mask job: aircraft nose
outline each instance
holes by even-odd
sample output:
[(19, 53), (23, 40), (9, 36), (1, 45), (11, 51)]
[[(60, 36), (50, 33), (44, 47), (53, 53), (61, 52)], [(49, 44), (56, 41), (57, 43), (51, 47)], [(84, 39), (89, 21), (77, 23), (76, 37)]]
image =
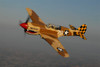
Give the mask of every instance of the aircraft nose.
[(29, 28), (28, 27), (27, 23), (21, 23), (20, 26), (25, 29)]

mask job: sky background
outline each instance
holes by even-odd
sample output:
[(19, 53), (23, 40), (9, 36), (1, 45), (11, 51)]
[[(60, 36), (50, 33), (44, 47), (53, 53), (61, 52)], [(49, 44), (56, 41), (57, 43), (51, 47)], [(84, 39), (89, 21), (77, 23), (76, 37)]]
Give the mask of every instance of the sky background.
[[(28, 1), (24, 0), (0, 0), (0, 44), (0, 67), (34, 67), (32, 66), (41, 67), (99, 67), (100, 65), (100, 23), (100, 0), (26, 0)], [(84, 35), (88, 38), (87, 39), (86, 41), (82, 39), (79, 37), (60, 37), (59, 40), (60, 40), (62, 44), (68, 52), (70, 56), (69, 58), (64, 58), (57, 53), (56, 52), (50, 45), (38, 36), (27, 35), (27, 33), (25, 37), (23, 30), (19, 25), (19, 20), (25, 21), (28, 15), (27, 11), (26, 10), (27, 7), (33, 9), (40, 17), (46, 24), (51, 23), (68, 27), (70, 27), (67, 25), (71, 24), (77, 28), (83, 24), (87, 24), (88, 28), (86, 34)]]

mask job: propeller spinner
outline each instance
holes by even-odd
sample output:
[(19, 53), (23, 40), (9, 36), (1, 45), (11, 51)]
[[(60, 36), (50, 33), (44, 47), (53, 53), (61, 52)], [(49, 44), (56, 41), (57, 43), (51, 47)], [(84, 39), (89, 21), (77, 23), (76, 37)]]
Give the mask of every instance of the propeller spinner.
[(28, 29), (28, 24), (27, 24), (30, 19), (29, 15), (25, 23), (18, 24), (23, 28), (24, 28), (24, 32), (26, 32), (27, 27)]

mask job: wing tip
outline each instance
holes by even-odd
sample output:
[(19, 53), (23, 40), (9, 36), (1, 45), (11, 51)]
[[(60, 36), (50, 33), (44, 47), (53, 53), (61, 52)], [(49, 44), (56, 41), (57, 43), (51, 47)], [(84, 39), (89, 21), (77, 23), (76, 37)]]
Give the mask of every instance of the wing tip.
[(26, 8), (27, 11), (31, 9), (30, 8)]
[(26, 8), (27, 11), (30, 17), (32, 14), (32, 9), (28, 8)]
[(67, 58), (70, 57), (69, 54), (67, 54), (63, 57)]

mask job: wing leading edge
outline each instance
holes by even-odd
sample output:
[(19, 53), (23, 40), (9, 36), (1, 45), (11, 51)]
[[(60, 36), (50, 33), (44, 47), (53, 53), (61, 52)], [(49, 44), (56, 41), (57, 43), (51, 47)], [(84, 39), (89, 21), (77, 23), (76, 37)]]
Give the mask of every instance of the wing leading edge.
[(63, 46), (58, 39), (47, 35), (42, 35), (43, 38), (56, 50), (61, 56), (65, 57), (69, 57), (69, 54), (68, 53)]

